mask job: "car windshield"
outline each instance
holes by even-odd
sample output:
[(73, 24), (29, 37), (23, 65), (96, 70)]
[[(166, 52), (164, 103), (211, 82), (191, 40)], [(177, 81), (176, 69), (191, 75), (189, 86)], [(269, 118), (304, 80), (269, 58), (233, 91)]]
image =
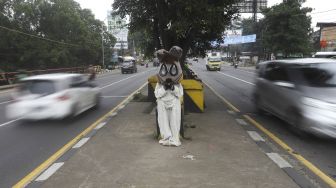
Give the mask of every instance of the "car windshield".
[(22, 92), (27, 92), (27, 91), (31, 94), (48, 95), (56, 92), (55, 84), (53, 81), (45, 80), (31, 80), (29, 81), (24, 81), (21, 83), (20, 90)]
[(129, 65), (133, 62), (131, 61), (124, 61), (123, 64), (125, 65)]
[(212, 62), (216, 62), (221, 61), (221, 58), (209, 58), (209, 61)]
[(315, 64), (309, 64), (301, 66), (298, 69), (302, 75), (303, 77), (303, 84), (306, 84), (313, 87), (336, 87), (336, 64), (330, 63), (319, 63)]

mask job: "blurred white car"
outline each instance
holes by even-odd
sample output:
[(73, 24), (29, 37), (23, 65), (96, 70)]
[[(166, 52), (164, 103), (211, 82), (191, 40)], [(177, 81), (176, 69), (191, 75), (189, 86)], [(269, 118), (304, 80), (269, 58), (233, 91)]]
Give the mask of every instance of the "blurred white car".
[(6, 107), (6, 116), (11, 119), (20, 118), (32, 120), (49, 119), (61, 119), (69, 117), (73, 117), (91, 108), (99, 106), (100, 94), (100, 89), (93, 84), (87, 81), (87, 77), (85, 75), (79, 74), (57, 73), (59, 74), (49, 74), (33, 76), (22, 79), (17, 89), (13, 94), (13, 102)]

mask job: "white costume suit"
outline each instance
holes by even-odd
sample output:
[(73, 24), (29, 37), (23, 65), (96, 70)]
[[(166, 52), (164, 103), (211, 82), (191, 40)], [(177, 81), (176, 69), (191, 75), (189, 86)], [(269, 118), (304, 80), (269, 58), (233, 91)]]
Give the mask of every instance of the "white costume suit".
[(174, 90), (165, 90), (164, 85), (157, 83), (155, 90), (155, 95), (157, 99), (158, 121), (162, 139), (158, 143), (165, 145), (169, 145), (180, 146), (181, 144), (179, 137), (180, 126), (181, 122), (181, 108), (180, 99), (183, 95), (183, 88), (181, 84), (174, 84)]

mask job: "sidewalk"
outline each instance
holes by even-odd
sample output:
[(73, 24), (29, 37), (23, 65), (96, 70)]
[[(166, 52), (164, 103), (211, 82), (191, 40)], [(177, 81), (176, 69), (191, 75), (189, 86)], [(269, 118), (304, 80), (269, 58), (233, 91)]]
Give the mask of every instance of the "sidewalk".
[[(83, 146), (52, 176), (44, 183), (41, 187), (63, 187), (72, 188), (84, 187), (93, 188), (97, 187), (118, 188), (160, 188), (164, 187), (181, 188), (197, 187), (201, 188), (214, 187), (223, 188), (221, 187), (243, 188), (250, 187), (285, 188), (298, 187), (291, 178), (266, 156), (252, 140), (243, 129), (227, 111), (226, 107), (221, 102), (207, 87), (205, 91), (207, 108), (204, 114), (187, 114), (185, 117), (188, 127), (185, 135), (191, 139), (182, 140), (182, 147), (167, 147), (159, 145), (158, 140), (154, 139), (155, 121), (155, 116), (152, 111), (153, 105), (148, 102), (140, 102), (132, 101), (102, 128)], [(145, 93), (146, 88), (142, 91)]]

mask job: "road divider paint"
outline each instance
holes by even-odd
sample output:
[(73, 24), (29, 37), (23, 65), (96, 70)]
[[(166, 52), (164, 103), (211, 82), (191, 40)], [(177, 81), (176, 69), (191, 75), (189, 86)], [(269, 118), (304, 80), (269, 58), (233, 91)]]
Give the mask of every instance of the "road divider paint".
[(125, 103), (139, 91), (144, 88), (147, 84), (147, 82), (145, 82), (145, 83), (132, 93), (125, 99), (116, 106), (111, 110), (101, 117), (87, 128), (70, 141), (66, 144), (60, 149), (48, 158), (47, 160), (42, 163), (32, 171), (13, 186), (13, 188), (22, 188), (29, 184), (32, 181), (37, 177), (49, 167), (58, 159), (65, 153), (73, 147), (77, 142), (83, 138), (101, 123), (110, 116), (116, 112), (119, 108), (121, 106)]
[(101, 98), (124, 98), (128, 96), (126, 96), (101, 96)]
[(62, 163), (55, 163), (52, 165), (37, 178), (36, 181), (44, 181), (46, 180), (51, 176), (59, 169), (64, 165), (64, 162), (60, 162)]
[[(251, 117), (248, 115), (243, 115), (243, 116), (249, 123), (253, 125), (266, 135), (286, 151), (297, 159), (301, 164), (307, 168), (318, 177), (325, 183), (331, 187), (336, 188), (336, 181), (334, 180), (317, 167), (312, 163), (296, 152), (283, 141), (271, 132), (265, 128)], [(203, 82), (206, 86), (230, 108), (234, 111), (236, 112), (240, 112), (241, 111), (226, 99), (215, 91), (214, 89), (204, 82)]]
[(124, 81), (129, 79), (140, 75), (141, 74), (154, 70), (156, 68), (152, 68), (152, 69), (139, 73), (129, 77), (123, 79), (112, 83), (104, 86), (102, 87), (100, 87), (100, 89), (104, 89), (111, 86)]
[(89, 141), (90, 138), (86, 137), (87, 138), (83, 138), (75, 144), (72, 148), (74, 148), (74, 149), (82, 147), (87, 141)]
[(101, 122), (103, 123), (98, 124), (98, 126), (93, 129), (97, 129), (96, 130), (100, 129), (105, 126), (106, 122)]
[(259, 135), (260, 134), (255, 131), (247, 131), (247, 132), (252, 139), (257, 142), (261, 142), (259, 141), (264, 142), (266, 141)]
[(17, 118), (19, 119), (15, 119), (2, 124), (0, 124), (0, 127), (5, 126), (14, 122), (21, 120), (23, 118)]
[(217, 71), (218, 73), (231, 78), (235, 79), (248, 84), (251, 85), (253, 85), (254, 87), (255, 84), (241, 79), (227, 74), (223, 73), (219, 71)]
[(275, 163), (281, 168), (292, 168), (292, 165), (291, 165), (277, 153), (267, 153), (266, 155)]
[(252, 118), (248, 115), (244, 115), (244, 116), (249, 122), (260, 130), (270, 138), (276, 143), (279, 145), (290, 154), (295, 157), (298, 161), (306, 167), (317, 176), (327, 184), (331, 187), (334, 188), (336, 187), (336, 183), (335, 180), (334, 180), (323, 172), (317, 167), (312, 163), (296, 152), (284, 142), (257, 122)]
[(232, 109), (230, 110), (232, 110), (237, 113), (241, 111), (237, 108), (226, 99), (223, 97), (208, 84), (207, 83), (203, 81), (204, 84), (218, 97), (228, 106)]

